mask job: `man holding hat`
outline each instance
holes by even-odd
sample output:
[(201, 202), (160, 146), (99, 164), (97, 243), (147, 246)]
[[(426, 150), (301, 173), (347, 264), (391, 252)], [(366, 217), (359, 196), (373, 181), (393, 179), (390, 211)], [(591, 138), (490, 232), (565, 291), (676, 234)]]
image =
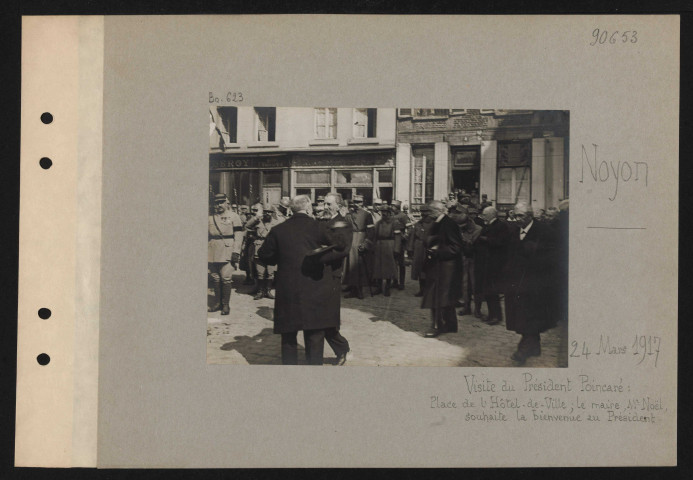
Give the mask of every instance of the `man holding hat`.
[(303, 331), (307, 363), (311, 365), (322, 365), (326, 331), (340, 327), (340, 285), (343, 260), (348, 255), (351, 237), (347, 222), (319, 222), (312, 217), (312, 206), (309, 196), (300, 195), (292, 199), (291, 207), (293, 214), (290, 218), (272, 229), (258, 253), (260, 260), (267, 265), (277, 265), (276, 281), (277, 285), (274, 309), (274, 333), (281, 334), (281, 348), (282, 364), (298, 364), (298, 352), (297, 337), (298, 331)]
[(214, 205), (215, 213), (209, 216), (208, 223), (208, 269), (212, 278), (215, 298), (213, 306), (208, 308), (209, 312), (217, 311), (221, 308), (221, 315), (228, 315), (230, 311), (229, 304), (232, 286), (232, 274), (239, 265), (243, 226), (239, 215), (230, 209), (230, 203), (225, 194), (216, 194), (214, 198)]

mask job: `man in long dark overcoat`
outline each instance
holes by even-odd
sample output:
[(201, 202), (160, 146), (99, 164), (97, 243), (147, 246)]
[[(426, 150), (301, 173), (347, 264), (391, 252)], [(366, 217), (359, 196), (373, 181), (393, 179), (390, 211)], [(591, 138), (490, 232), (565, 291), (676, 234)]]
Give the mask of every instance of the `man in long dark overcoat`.
[[(297, 332), (303, 330), (307, 360), (310, 365), (321, 365), (323, 361), (325, 330), (340, 326), (340, 289), (342, 264), (349, 251), (351, 233), (335, 235), (327, 226), (323, 227), (312, 216), (311, 199), (304, 194), (292, 199), (292, 217), (272, 229), (258, 252), (259, 258), (267, 264), (277, 265), (274, 316), (274, 333), (281, 334), (282, 364), (297, 364)], [(320, 255), (306, 255), (324, 246), (330, 247)]]
[(488, 205), (482, 212), (480, 216), (484, 224), (480, 235), (475, 245), (475, 273), (476, 277), (475, 308), (475, 316), (482, 319), (481, 310), (481, 303), (486, 300), (488, 308), (488, 314), (487, 323), (494, 325), (502, 322), (502, 313), (499, 296), (502, 289), (502, 276), (507, 260), (507, 251), (510, 238), (510, 228), (505, 221), (498, 218), (496, 208)]
[(511, 357), (517, 366), (524, 365), (528, 357), (541, 355), (540, 334), (556, 325), (556, 300), (558, 280), (558, 242), (556, 233), (550, 226), (534, 220), (532, 208), (523, 202), (519, 202), (514, 209), (516, 222), (510, 233), (509, 254), (508, 263), (505, 272), (505, 282), (506, 328), (522, 335), (516, 351)]
[(366, 257), (363, 252), (366, 240), (372, 240), (374, 229), (373, 217), (363, 207), (363, 195), (354, 195), (353, 204), (350, 212), (346, 217), (347, 222), (351, 224), (352, 228), (352, 242), (350, 251), (345, 266), (343, 282), (350, 289), (350, 293), (345, 296), (345, 298), (351, 298), (356, 297), (363, 300), (363, 286), (368, 286), (371, 280), (368, 275), (369, 267), (366, 263)]
[(458, 328), (455, 306), (461, 295), (462, 263), (462, 254), (463, 242), (458, 225), (445, 214), (445, 207), (441, 201), (433, 201), (428, 204), (428, 215), (434, 219), (426, 244), (426, 259), (424, 267), (426, 279), (426, 289), (424, 294), (421, 308), (430, 308), (432, 312), (433, 327), (424, 335), (428, 337), (435, 337), (446, 332), (457, 332)]
[[(338, 193), (328, 193), (325, 197), (325, 221), (321, 223), (321, 233), (325, 238), (324, 242), (330, 245), (336, 245), (346, 249), (347, 254), (343, 256), (334, 252), (331, 257), (330, 277), (330, 282), (336, 282), (338, 290), (340, 285), (346, 264), (352, 248), (353, 236), (352, 225), (340, 212), (344, 204), (342, 196)], [(336, 365), (343, 366), (346, 362), (350, 347), (346, 338), (341, 335), (339, 324), (335, 327), (328, 327), (325, 331), (325, 338), (336, 356)], [(332, 301), (340, 306), (341, 298), (336, 294)], [(325, 254), (320, 257), (325, 263)]]

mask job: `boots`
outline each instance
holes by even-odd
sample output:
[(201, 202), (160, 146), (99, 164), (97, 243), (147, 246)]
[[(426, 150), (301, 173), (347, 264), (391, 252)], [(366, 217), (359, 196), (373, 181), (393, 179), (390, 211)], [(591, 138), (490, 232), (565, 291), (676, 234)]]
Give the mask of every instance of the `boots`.
[(268, 281), (264, 279), (261, 279), (257, 280), (257, 288), (254, 296), (254, 300), (259, 300), (263, 298), (264, 298), (266, 289), (267, 282)]
[(390, 295), (390, 290), (392, 282), (392, 280), (390, 279), (385, 280), (384, 296), (389, 297)]
[(479, 319), (483, 318), (482, 317), (481, 307), (482, 303), (483, 302), (478, 299), (477, 298), (474, 302), (475, 306), (474, 311), (474, 316)]
[(399, 281), (397, 287), (400, 290), (404, 290), (405, 286), (405, 281), (406, 269), (403, 264), (399, 269)]
[(271, 289), (272, 285), (271, 286), (272, 281), (268, 278), (266, 281), (265, 279), (264, 297), (270, 299), (275, 299), (274, 295), (271, 293)]
[(417, 297), (421, 297), (424, 295), (425, 285), (425, 281), (421, 279), (419, 281), (419, 291), (413, 296)]
[(245, 279), (243, 283), (243, 285), (253, 285), (254, 283), (253, 279), (252, 279), (248, 273), (246, 273), (246, 275)]
[(383, 293), (382, 286), (382, 280), (376, 280), (376, 284), (375, 289), (373, 292), (373, 295), (378, 295), (382, 293)]
[(222, 302), (222, 308), (221, 315), (229, 315), (230, 311), (229, 306), (230, 299), (232, 288), (232, 284), (229, 280), (229, 282), (222, 282), (222, 293), (221, 298), (222, 296), (221, 304)]
[(220, 304), (221, 296), (221, 285), (220, 280), (213, 280), (214, 298), (214, 303), (212, 307), (208, 307), (208, 312), (215, 312), (221, 310), (221, 302)]

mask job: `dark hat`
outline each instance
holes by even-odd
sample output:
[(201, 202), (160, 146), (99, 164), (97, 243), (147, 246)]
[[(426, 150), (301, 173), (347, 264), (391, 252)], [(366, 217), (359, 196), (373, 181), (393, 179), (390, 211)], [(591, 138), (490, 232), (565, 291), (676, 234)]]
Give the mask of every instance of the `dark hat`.
[(402, 202), (398, 200), (392, 200), (391, 204), (392, 206), (401, 207)]
[(221, 193), (217, 194), (215, 194), (214, 200), (215, 204), (218, 203), (222, 203), (228, 200), (228, 198), (225, 194)]
[(386, 203), (383, 204), (383, 205), (379, 207), (379, 211), (383, 212), (388, 211), (386, 212), (391, 212), (391, 206)]
[(355, 194), (352, 201), (355, 203), (358, 202), (362, 203), (364, 200), (363, 195), (362, 195), (357, 194), (356, 196)]

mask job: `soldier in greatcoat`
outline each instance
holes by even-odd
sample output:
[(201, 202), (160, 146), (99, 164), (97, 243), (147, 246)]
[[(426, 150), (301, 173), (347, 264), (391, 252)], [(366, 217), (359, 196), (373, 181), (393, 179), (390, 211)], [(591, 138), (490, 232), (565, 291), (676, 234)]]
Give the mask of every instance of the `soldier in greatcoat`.
[(207, 310), (211, 312), (221, 310), (221, 315), (228, 315), (230, 311), (229, 305), (232, 288), (232, 274), (238, 266), (242, 241), (242, 235), (243, 227), (240, 217), (230, 209), (230, 203), (225, 194), (216, 194), (214, 198), (215, 213), (209, 216), (208, 223), (208, 269), (213, 282), (214, 296), (214, 304)]
[(373, 256), (373, 267), (371, 273), (376, 285), (376, 289), (374, 295), (382, 293), (386, 296), (390, 296), (390, 292), (392, 281), (396, 278), (398, 273), (395, 261), (394, 252), (396, 236), (397, 225), (393, 219), (391, 210), (389, 205), (384, 204), (380, 207), (381, 219), (374, 227), (374, 237), (372, 241), (367, 243), (370, 251), (371, 249)]
[(417, 297), (422, 297), (425, 290), (425, 278), (424, 263), (426, 256), (426, 240), (433, 224), (433, 220), (428, 214), (428, 206), (424, 205), (420, 210), (422, 217), (413, 226), (409, 239), (408, 246), (408, 254), (411, 261), (411, 276), (412, 280), (418, 280), (419, 284), (419, 291), (414, 295)]
[(349, 255), (345, 264), (344, 273), (343, 284), (351, 289), (345, 298), (350, 298), (357, 297), (363, 300), (363, 287), (369, 285), (370, 280), (369, 275), (369, 267), (364, 250), (368, 239), (373, 240), (374, 225), (372, 216), (363, 208), (363, 195), (355, 195), (352, 201), (350, 211), (346, 217), (346, 221), (351, 225), (352, 231), (352, 241)]
[(395, 231), (396, 235), (394, 249), (394, 256), (398, 271), (398, 277), (395, 278), (396, 287), (400, 290), (404, 290), (405, 278), (406, 273), (405, 258), (406, 245), (408, 240), (408, 235), (411, 228), (412, 224), (407, 214), (401, 211), (402, 202), (398, 200), (392, 200), (391, 205), (393, 220), (396, 225)]
[(263, 216), (256, 226), (254, 235), (255, 251), (255, 262), (258, 281), (258, 290), (254, 297), (255, 301), (264, 298), (275, 299), (270, 290), (272, 282), (276, 271), (276, 266), (264, 264), (258, 257), (257, 253), (262, 246), (272, 228), (281, 222), (274, 217), (274, 209), (266, 204), (263, 208)]

